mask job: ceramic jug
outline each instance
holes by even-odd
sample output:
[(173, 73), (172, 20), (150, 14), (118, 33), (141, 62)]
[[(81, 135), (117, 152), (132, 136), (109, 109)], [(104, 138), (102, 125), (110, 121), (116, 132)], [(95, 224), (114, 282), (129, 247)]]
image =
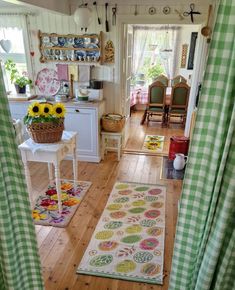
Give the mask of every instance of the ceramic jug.
[(173, 166), (176, 171), (177, 170), (182, 170), (187, 162), (187, 158), (189, 158), (183, 154), (179, 153), (175, 154), (175, 156), (176, 156), (173, 163)]

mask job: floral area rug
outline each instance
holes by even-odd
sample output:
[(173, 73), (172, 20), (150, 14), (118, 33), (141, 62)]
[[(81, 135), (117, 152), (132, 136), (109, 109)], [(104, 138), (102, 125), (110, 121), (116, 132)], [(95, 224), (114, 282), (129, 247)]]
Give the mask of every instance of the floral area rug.
[(165, 233), (165, 187), (157, 185), (126, 183), (117, 182), (114, 186), (105, 208), (99, 221), (84, 255), (78, 268), (77, 273), (107, 277), (141, 282), (163, 284), (164, 237)]
[(145, 138), (144, 143), (142, 149), (142, 150), (153, 153), (162, 152), (164, 144), (164, 136), (156, 135), (146, 135)]
[(36, 202), (32, 215), (33, 215), (34, 223), (41, 225), (47, 225), (59, 227), (65, 227), (69, 223), (71, 219), (81, 202), (86, 193), (91, 185), (91, 182), (83, 181), (77, 181), (75, 188), (74, 189), (74, 184), (72, 180), (61, 180), (61, 189), (62, 211), (61, 215), (58, 210), (58, 201), (56, 189), (55, 185), (49, 186), (43, 195), (40, 195)]

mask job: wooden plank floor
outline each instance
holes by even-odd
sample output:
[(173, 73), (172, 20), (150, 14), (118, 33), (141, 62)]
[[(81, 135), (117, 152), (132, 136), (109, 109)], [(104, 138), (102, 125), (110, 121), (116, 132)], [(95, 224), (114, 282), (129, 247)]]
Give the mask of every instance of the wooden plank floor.
[(140, 123), (143, 113), (142, 111), (135, 111), (137, 112), (133, 112), (128, 125), (129, 127), (129, 139), (127, 143), (125, 148), (126, 152), (137, 151), (137, 152), (142, 151), (142, 148), (144, 140), (146, 135), (160, 135), (165, 136), (163, 151), (162, 150), (161, 154), (157, 153), (157, 155), (168, 155), (168, 150), (171, 136), (176, 136), (180, 135), (180, 136), (184, 135), (184, 130), (181, 126), (180, 124), (170, 124), (170, 128), (163, 127), (162, 129), (160, 122), (149, 122), (149, 124), (147, 127), (146, 123), (146, 121), (144, 125), (140, 125)]
[[(42, 226), (37, 225), (36, 229), (39, 251), (41, 259), (44, 280), (46, 289), (73, 290), (133, 290), (168, 289), (169, 277), (172, 255), (175, 230), (177, 215), (177, 207), (181, 189), (182, 182), (177, 180), (160, 180), (160, 174), (162, 161), (162, 157), (158, 156), (150, 156), (127, 154), (123, 155), (120, 162), (117, 162), (115, 153), (108, 153), (106, 159), (99, 164), (84, 162), (78, 162), (79, 169), (78, 174), (79, 180), (87, 180), (92, 182), (92, 186), (69, 224), (66, 228), (61, 228)], [(165, 248), (164, 271), (165, 276), (163, 286), (144, 283), (138, 283), (113, 279), (97, 277), (85, 275), (77, 275), (76, 270), (89, 242), (93, 232), (105, 206), (109, 195), (116, 180), (147, 183), (161, 184), (167, 186), (166, 210), (166, 231)], [(32, 183), (34, 190), (33, 197), (36, 198), (48, 182), (47, 169), (47, 165), (40, 163), (30, 163), (30, 167), (32, 178)], [(61, 175), (65, 178), (72, 178), (72, 161), (63, 161), (61, 165)]]

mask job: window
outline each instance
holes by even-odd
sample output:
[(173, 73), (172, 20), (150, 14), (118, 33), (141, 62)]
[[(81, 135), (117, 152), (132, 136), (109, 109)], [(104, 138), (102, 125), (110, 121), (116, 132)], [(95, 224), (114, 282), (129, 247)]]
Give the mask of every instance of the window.
[[(3, 61), (5, 63), (7, 59), (11, 59), (16, 63), (17, 69), (18, 69), (20, 73), (27, 72), (27, 68), (25, 52), (23, 36), (23, 30), (15, 27), (3, 28), (0, 27), (0, 39), (9, 39), (11, 42), (11, 49), (9, 53), (6, 53), (2, 47), (0, 45), (0, 57)], [(10, 83), (10, 78), (7, 71), (6, 73), (5, 71), (7, 81), (6, 86), (6, 90), (15, 93), (15, 89), (14, 84)]]

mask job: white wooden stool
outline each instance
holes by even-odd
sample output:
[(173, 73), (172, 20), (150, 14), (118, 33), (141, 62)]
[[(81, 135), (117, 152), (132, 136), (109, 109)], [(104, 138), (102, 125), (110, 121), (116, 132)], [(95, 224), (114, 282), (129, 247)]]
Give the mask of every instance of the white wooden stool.
[(121, 132), (115, 133), (102, 131), (101, 133), (102, 137), (102, 144), (101, 155), (101, 159), (104, 160), (104, 156), (107, 152), (108, 150), (117, 152), (118, 156), (118, 161), (119, 161), (122, 154), (123, 140), (123, 131)]

